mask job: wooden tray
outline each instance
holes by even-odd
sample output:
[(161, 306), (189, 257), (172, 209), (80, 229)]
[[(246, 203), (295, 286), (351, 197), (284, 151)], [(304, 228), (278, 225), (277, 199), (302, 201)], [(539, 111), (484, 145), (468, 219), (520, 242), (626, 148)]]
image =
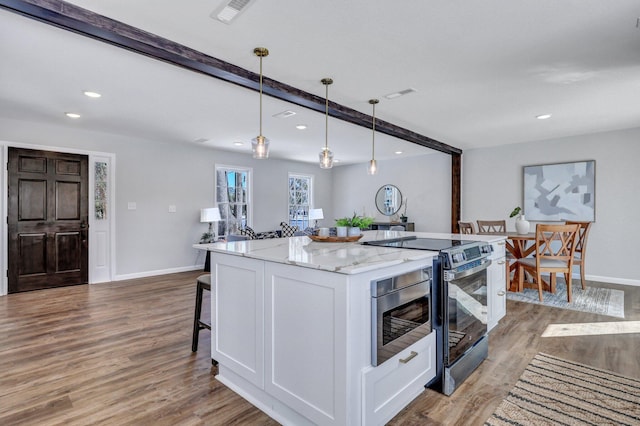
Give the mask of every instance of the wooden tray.
[(326, 236), (308, 235), (308, 237), (314, 241), (321, 242), (354, 242), (360, 240), (364, 235), (352, 236), (348, 237)]

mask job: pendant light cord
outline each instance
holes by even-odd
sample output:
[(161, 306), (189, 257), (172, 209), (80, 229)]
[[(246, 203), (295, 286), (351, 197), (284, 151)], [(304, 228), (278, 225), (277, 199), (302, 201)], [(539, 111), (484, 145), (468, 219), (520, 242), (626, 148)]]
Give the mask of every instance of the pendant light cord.
[(372, 160), (375, 159), (375, 108), (376, 104), (374, 103), (371, 105), (373, 106), (372, 125), (373, 134), (372, 135)]
[(328, 107), (328, 90), (329, 84), (325, 84), (326, 91), (325, 96), (325, 118), (326, 116), (325, 125), (325, 155), (328, 148), (328, 117), (329, 119), (328, 112), (329, 108)]
[(263, 57), (261, 55), (260, 57), (260, 77), (259, 81), (260, 89), (259, 91), (260, 95), (260, 103), (259, 101), (260, 109), (260, 126), (259, 135), (262, 136), (262, 102), (263, 86), (262, 65), (262, 61)]

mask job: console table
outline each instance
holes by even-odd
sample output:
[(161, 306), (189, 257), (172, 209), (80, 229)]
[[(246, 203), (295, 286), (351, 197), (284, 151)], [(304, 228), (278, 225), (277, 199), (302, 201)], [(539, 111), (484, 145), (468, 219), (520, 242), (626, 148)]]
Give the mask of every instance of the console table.
[(373, 222), (370, 227), (371, 230), (388, 230), (392, 226), (403, 226), (406, 231), (413, 231), (415, 230), (413, 222)]

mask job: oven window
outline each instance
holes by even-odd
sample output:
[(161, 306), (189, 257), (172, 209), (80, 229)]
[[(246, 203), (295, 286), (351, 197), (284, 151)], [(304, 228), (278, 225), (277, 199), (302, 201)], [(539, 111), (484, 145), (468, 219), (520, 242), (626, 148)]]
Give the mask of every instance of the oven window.
[(383, 330), (383, 346), (410, 332), (416, 328), (430, 321), (429, 302), (429, 298), (426, 297), (417, 299), (383, 313), (383, 322), (382, 326)]
[(487, 311), (487, 275), (486, 270), (480, 273), (449, 282), (448, 287), (449, 294), (448, 303), (448, 333), (449, 361), (453, 362), (486, 333)]

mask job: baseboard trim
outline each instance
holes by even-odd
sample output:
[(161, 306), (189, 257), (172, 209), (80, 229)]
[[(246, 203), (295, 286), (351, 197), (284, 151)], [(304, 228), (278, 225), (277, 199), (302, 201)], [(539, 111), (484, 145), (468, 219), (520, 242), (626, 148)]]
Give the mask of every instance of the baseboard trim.
[(114, 281), (119, 281), (133, 279), (142, 278), (175, 273), (202, 270), (204, 269), (204, 264), (199, 265), (195, 265), (173, 268), (166, 269), (162, 270), (146, 271), (137, 273), (116, 275), (114, 278)]
[[(632, 286), (640, 286), (640, 280), (610, 277), (602, 276), (589, 275), (585, 275), (585, 279), (590, 281), (594, 281), (614, 284), (618, 284)], [(577, 276), (574, 274), (574, 278)], [(577, 277), (579, 280), (579, 274)]]

